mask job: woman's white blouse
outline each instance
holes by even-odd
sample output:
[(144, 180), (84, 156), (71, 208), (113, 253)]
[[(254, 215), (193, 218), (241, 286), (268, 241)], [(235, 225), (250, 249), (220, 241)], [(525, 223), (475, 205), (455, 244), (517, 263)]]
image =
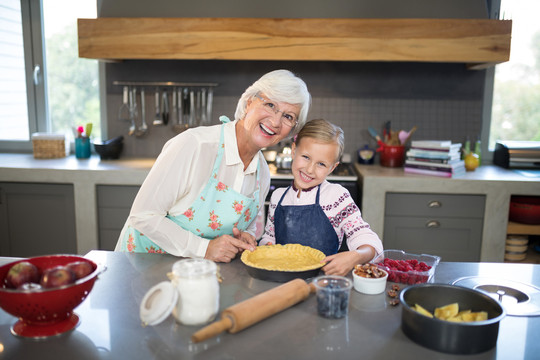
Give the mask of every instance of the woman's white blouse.
[[(128, 224), (147, 236), (157, 245), (172, 255), (188, 257), (204, 257), (210, 241), (185, 230), (166, 217), (167, 213), (175, 217), (187, 210), (203, 190), (211, 174), (217, 154), (222, 124), (208, 127), (199, 127), (187, 130), (168, 141), (142, 185), (134, 201), (128, 218), (119, 239), (122, 239)], [(261, 234), (264, 229), (256, 229), (257, 224), (265, 223), (256, 219), (264, 215), (264, 201), (269, 189), (270, 176), (268, 166), (260, 151), (245, 170), (238, 152), (235, 130), (236, 121), (225, 124), (224, 132), (225, 152), (218, 174), (218, 180), (244, 195), (252, 197), (257, 185), (257, 168), (260, 161), (260, 210), (257, 217), (250, 224), (246, 231), (255, 236)], [(119, 250), (119, 241), (115, 250)]]

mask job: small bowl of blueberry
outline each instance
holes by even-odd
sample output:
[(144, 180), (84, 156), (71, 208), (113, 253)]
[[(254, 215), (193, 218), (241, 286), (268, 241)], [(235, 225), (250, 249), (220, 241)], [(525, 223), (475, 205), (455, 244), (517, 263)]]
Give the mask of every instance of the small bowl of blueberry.
[(323, 317), (330, 318), (343, 318), (348, 314), (349, 300), (351, 289), (353, 285), (351, 280), (343, 276), (326, 275), (317, 277), (312, 281), (316, 289), (317, 305), (318, 314)]

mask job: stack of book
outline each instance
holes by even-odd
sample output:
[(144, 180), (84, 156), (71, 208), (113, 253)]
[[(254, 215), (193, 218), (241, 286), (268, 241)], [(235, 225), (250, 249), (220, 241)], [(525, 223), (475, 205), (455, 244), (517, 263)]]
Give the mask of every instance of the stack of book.
[(461, 158), (461, 144), (448, 141), (440, 141), (422, 140), (420, 141), (412, 141), (410, 149), (406, 154), (406, 159), (404, 169), (405, 173), (410, 173), (444, 177), (451, 177), (465, 173), (465, 169), (464, 162)]

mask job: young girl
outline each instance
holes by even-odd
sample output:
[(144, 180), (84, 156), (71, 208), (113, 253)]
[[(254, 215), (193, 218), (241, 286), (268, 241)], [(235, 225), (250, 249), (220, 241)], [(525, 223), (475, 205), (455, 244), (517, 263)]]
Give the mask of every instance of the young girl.
[[(344, 136), (341, 128), (321, 119), (317, 119), (308, 122), (297, 135), (292, 146), (292, 172), (294, 180), (291, 186), (277, 189), (272, 193), (265, 232), (258, 245), (297, 243), (319, 249), (327, 256), (323, 261), (328, 263), (322, 268), (326, 274), (346, 276), (355, 265), (368, 262), (383, 251), (382, 242), (363, 219), (358, 208), (347, 189), (338, 184), (329, 183), (326, 178), (338, 164), (344, 148)], [(349, 251), (337, 253), (345, 234)]]

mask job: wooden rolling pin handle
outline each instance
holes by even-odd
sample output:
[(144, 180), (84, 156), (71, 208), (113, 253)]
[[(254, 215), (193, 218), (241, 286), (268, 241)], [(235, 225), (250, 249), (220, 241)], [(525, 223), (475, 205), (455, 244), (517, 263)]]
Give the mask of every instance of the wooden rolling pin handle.
[(192, 343), (197, 343), (208, 339), (218, 335), (223, 332), (232, 328), (233, 324), (233, 320), (228, 316), (224, 316), (221, 320), (215, 322), (201, 329), (193, 334), (191, 338)]

